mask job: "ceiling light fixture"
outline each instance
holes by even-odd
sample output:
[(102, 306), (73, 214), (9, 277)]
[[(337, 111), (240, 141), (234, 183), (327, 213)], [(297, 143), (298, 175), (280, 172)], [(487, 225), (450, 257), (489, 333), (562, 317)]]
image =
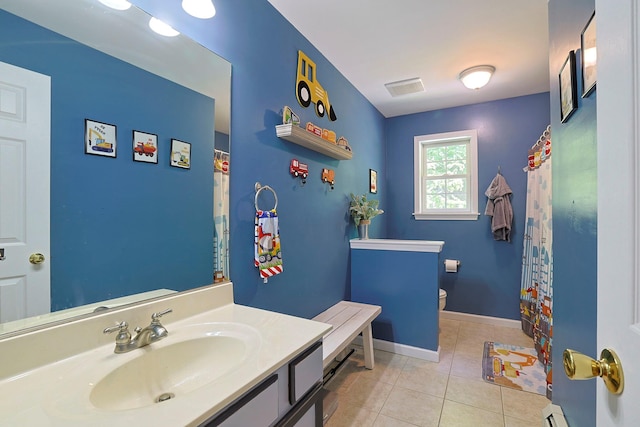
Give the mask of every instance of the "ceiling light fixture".
[(202, 19), (207, 19), (211, 18), (215, 15), (216, 11), (214, 6), (211, 0), (182, 0), (182, 7), (185, 12), (194, 17)]
[(131, 7), (131, 3), (129, 1), (123, 0), (98, 0), (104, 5), (113, 9), (123, 11), (128, 9)]
[(154, 17), (152, 17), (149, 22), (149, 27), (155, 32), (161, 35), (168, 37), (174, 37), (180, 34), (180, 33), (167, 24), (160, 20)]
[(479, 89), (487, 84), (495, 71), (495, 67), (488, 65), (479, 65), (481, 66), (476, 66), (466, 69), (460, 73), (458, 77), (465, 86), (470, 89)]

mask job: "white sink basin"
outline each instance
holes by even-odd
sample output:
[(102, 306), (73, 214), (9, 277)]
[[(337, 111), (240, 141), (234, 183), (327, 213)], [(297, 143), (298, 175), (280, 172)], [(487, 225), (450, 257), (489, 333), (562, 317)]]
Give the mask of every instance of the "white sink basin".
[[(136, 356), (123, 359), (123, 363), (111, 371), (95, 384), (90, 394), (90, 401), (96, 408), (114, 411), (133, 409), (161, 403), (183, 396), (203, 386), (233, 374), (255, 351), (260, 342), (260, 334), (254, 329), (245, 325), (233, 323), (206, 323), (187, 326), (174, 331), (170, 330), (168, 338), (128, 353)], [(114, 355), (119, 358), (124, 355)]]

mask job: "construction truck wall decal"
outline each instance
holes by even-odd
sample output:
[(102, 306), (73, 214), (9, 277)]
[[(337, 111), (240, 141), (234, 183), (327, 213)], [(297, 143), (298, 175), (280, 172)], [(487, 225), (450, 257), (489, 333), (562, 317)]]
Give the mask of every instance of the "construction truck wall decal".
[(315, 105), (315, 112), (320, 117), (324, 117), (328, 111), (328, 119), (334, 122), (337, 118), (332, 105), (330, 104), (328, 94), (323, 88), (317, 80), (316, 75), (316, 64), (305, 54), (299, 50), (298, 53), (298, 59), (296, 85), (296, 94), (299, 104), (306, 108), (313, 102)]

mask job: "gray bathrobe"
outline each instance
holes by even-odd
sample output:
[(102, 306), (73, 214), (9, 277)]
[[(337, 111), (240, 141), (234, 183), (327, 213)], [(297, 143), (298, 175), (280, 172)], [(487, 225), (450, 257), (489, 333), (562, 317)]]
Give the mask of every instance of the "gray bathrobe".
[(513, 213), (510, 198), (512, 191), (504, 178), (501, 174), (497, 174), (485, 192), (488, 199), (484, 215), (491, 216), (491, 230), (495, 240), (503, 240), (510, 241), (511, 227), (512, 229)]

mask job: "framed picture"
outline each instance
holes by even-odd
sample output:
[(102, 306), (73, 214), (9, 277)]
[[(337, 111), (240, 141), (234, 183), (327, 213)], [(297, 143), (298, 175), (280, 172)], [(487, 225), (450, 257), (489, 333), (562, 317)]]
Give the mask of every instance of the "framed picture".
[(377, 171), (370, 169), (369, 172), (369, 183), (370, 187), (369, 192), (372, 193), (377, 193)]
[(133, 129), (133, 140), (132, 138), (133, 146), (133, 160), (136, 161), (158, 164), (158, 139), (157, 135), (139, 131)]
[(116, 126), (111, 124), (104, 123), (89, 119), (85, 119), (85, 153), (115, 158), (116, 156), (117, 143), (116, 138)]
[(581, 53), (583, 90), (582, 97), (586, 97), (596, 88), (597, 72), (597, 61), (596, 38), (596, 26), (595, 11), (581, 34)]
[(170, 165), (176, 167), (187, 169), (190, 169), (191, 164), (190, 160), (191, 144), (186, 142), (181, 141), (176, 139), (171, 139), (171, 148)]
[(572, 49), (569, 54), (562, 67), (559, 76), (561, 122), (565, 123), (577, 108), (578, 104), (577, 95), (576, 72), (576, 58), (575, 53)]

